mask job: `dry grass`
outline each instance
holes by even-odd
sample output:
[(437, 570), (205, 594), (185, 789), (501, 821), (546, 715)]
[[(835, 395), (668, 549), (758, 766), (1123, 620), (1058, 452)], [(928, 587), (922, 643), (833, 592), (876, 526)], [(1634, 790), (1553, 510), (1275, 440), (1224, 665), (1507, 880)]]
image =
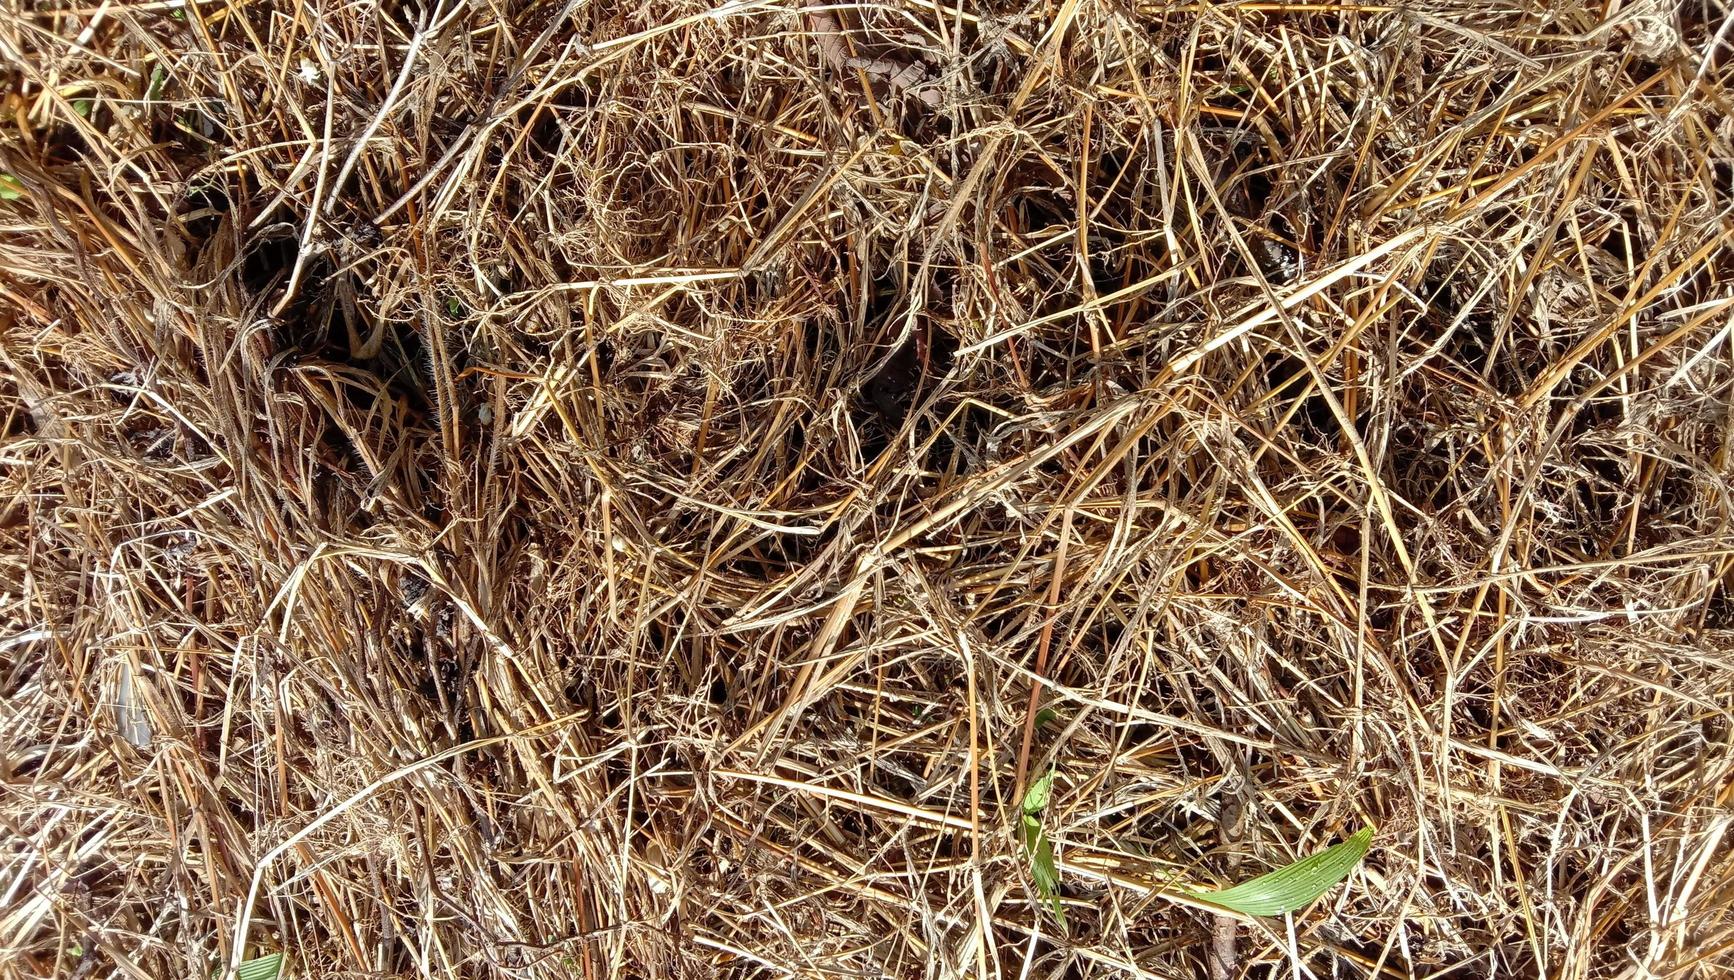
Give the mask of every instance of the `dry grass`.
[[(233, 957), (286, 949), (297, 977), (1716, 977), (1734, 965), (1734, 531), (1731, 526), (1734, 90), (1721, 0), (1192, 4), (1102, 0), (654, 3), (5, 0), (0, 303), (0, 975), (202, 979)], [(1289, 924), (1233, 921), (1160, 892), (1249, 878), (1367, 823), (1380, 831), (1364, 868)], [(1036, 902), (1014, 828), (1023, 786), (1049, 766), (1068, 929)]]

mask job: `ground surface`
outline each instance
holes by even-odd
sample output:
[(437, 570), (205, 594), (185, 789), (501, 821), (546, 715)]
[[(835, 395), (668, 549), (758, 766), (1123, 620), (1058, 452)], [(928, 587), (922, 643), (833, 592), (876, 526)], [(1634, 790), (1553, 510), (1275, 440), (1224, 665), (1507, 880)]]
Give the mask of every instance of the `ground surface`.
[[(1726, 9), (1717, 2), (1150, 3), (1114, 0), (654, 3), (5, 0), (0, 199), (0, 974), (21, 977), (208, 977), (227, 961), (282, 950), (297, 977), (1712, 977), (1734, 963), (1734, 602), (1730, 602), (1734, 144)], [(1236, 922), (1163, 893), (1248, 879), (1369, 824), (1379, 832), (1362, 868), (1294, 918)], [(1048, 770), (1065, 928), (1037, 896), (1017, 828), (1024, 787)]]

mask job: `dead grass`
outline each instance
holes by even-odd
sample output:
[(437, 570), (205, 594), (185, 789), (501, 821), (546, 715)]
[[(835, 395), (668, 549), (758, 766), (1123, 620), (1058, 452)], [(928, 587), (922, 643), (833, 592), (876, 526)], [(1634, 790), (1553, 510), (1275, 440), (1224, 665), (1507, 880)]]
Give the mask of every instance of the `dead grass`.
[[(17, 977), (207, 977), (233, 958), (286, 949), (297, 977), (1720, 977), (1734, 962), (1734, 620), (1731, 500), (1734, 131), (1726, 7), (1708, 0), (1200, 4), (1062, 0), (584, 4), (5, 0), (0, 46), (8, 71), (0, 163), (19, 195), (0, 204), (0, 973)], [(1367, 823), (1380, 827), (1373, 854), (1347, 884), (1288, 924), (1230, 921), (1161, 891), (1246, 879)], [(1049, 766), (1068, 929), (1036, 902), (1015, 832), (1022, 787)]]

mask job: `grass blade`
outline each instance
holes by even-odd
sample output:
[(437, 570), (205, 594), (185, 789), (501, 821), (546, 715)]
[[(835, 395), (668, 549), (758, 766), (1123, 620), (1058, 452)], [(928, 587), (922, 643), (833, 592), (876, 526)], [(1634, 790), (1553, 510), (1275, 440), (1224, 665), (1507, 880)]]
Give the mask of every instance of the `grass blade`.
[(1055, 775), (1051, 768), (1049, 771), (1033, 780), (1026, 791), (1022, 804), (1023, 813), (1027, 816), (1036, 816), (1044, 811), (1049, 800)]
[(236, 980), (277, 980), (284, 964), (284, 953), (276, 952), (267, 955), (247, 960), (239, 965), (236, 971)]
[(1056, 917), (1062, 929), (1066, 926), (1063, 906), (1059, 896), (1059, 874), (1050, 840), (1040, 820), (1051, 797), (1055, 773), (1051, 767), (1047, 772), (1032, 781), (1023, 797), (1020, 830), (1036, 892), (1044, 900), (1051, 902)]
[(1232, 887), (1209, 893), (1201, 893), (1197, 897), (1250, 915), (1275, 916), (1295, 911), (1308, 905), (1346, 877), (1367, 853), (1373, 836), (1373, 827), (1367, 826), (1345, 841), (1277, 870)]
[(1050, 839), (1036, 816), (1027, 814), (1022, 819), (1022, 835), (1028, 858), (1031, 875), (1037, 894), (1044, 900), (1050, 902), (1059, 925), (1064, 929), (1066, 923), (1063, 905), (1059, 896), (1059, 875)]

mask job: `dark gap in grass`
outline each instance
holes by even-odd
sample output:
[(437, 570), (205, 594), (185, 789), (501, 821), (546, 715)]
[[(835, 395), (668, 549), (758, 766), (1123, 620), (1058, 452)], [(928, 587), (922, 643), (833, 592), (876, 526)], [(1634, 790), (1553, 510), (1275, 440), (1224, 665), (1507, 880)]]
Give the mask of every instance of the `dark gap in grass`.
[(253, 294), (262, 294), (268, 289), (286, 282), (300, 249), (299, 237), (286, 225), (273, 227), (250, 240), (245, 250), (241, 270), (241, 281)]

